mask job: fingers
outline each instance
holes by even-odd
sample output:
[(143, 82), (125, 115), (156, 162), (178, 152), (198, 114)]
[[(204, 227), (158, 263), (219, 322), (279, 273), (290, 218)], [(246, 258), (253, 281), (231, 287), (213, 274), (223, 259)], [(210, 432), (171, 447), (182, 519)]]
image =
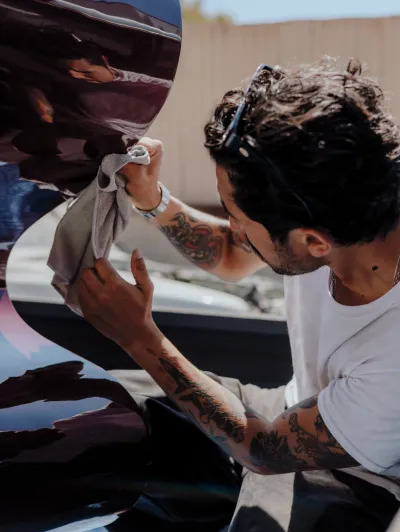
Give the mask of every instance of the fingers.
[(81, 310), (83, 317), (89, 321), (93, 326), (104, 331), (107, 327), (106, 320), (103, 320), (101, 313), (104, 307), (99, 307), (97, 303), (96, 294), (90, 290), (85, 282), (82, 282), (79, 289), (78, 299)]
[(131, 267), (132, 273), (135, 279), (137, 288), (139, 288), (143, 293), (147, 295), (151, 295), (153, 291), (153, 284), (149, 276), (145, 262), (143, 257), (140, 251), (137, 249), (132, 253), (131, 262)]
[(95, 260), (94, 269), (100, 280), (105, 283), (111, 280), (117, 280), (119, 276), (118, 274), (109, 261), (105, 258)]
[(103, 285), (101, 280), (93, 269), (89, 268), (83, 270), (80, 281), (81, 285), (81, 289), (85, 292), (86, 290), (89, 294), (94, 295), (98, 294), (101, 289)]
[(146, 171), (146, 167), (133, 162), (130, 162), (125, 165), (120, 169), (118, 173), (131, 180), (140, 180), (144, 176)]
[(95, 261), (94, 268), (88, 268), (84, 269), (81, 275), (80, 280), (79, 292), (83, 299), (83, 300), (90, 299), (97, 299), (104, 291), (104, 284), (112, 280), (115, 281), (119, 279), (119, 276), (107, 259), (99, 259)]
[(136, 144), (144, 146), (148, 151), (151, 158), (153, 158), (158, 155), (161, 155), (163, 152), (163, 143), (159, 140), (153, 139), (149, 137), (144, 137)]

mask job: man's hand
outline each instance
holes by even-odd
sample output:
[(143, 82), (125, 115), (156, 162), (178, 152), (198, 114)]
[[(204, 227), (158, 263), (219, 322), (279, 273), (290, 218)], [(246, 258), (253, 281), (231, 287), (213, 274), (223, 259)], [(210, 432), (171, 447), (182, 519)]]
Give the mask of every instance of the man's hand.
[(131, 284), (122, 279), (107, 259), (98, 259), (95, 263), (94, 268), (85, 269), (82, 274), (79, 287), (79, 301), (84, 317), (97, 329), (103, 334), (121, 346), (124, 350), (129, 351), (135, 346), (143, 346), (161, 334), (154, 322), (152, 316), (152, 307), (153, 285), (148, 274), (144, 260), (139, 251), (135, 249), (131, 258), (131, 270), (137, 285)]
[(148, 137), (144, 137), (137, 143), (147, 148), (151, 160), (150, 165), (146, 166), (133, 163), (129, 163), (122, 168), (119, 173), (126, 178), (127, 182), (126, 190), (130, 196), (135, 207), (141, 210), (149, 211), (155, 209), (160, 204), (161, 198), (161, 192), (158, 184), (163, 152), (163, 145), (160, 141), (152, 139)]

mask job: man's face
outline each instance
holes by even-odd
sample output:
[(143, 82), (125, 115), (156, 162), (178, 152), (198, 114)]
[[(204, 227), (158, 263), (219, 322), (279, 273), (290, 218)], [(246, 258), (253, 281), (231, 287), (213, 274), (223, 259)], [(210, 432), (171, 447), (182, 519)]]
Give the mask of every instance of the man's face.
[(67, 69), (69, 75), (74, 78), (84, 80), (91, 83), (106, 83), (114, 81), (114, 75), (105, 57), (104, 60), (104, 65), (98, 65), (92, 64), (88, 59), (83, 58), (81, 59), (76, 59), (66, 60), (62, 62), (62, 66)]
[(248, 218), (244, 213), (235, 203), (233, 197), (233, 189), (226, 171), (217, 165), (216, 175), (217, 173), (218, 190), (222, 204), (227, 212), (232, 231), (240, 233), (251, 247), (256, 255), (276, 273), (283, 275), (298, 275), (314, 271), (326, 263), (321, 257), (315, 257), (313, 253), (310, 253), (309, 238), (314, 238), (314, 232), (307, 234), (307, 230), (295, 230), (290, 232), (287, 244), (281, 244), (273, 242), (268, 231), (263, 225)]

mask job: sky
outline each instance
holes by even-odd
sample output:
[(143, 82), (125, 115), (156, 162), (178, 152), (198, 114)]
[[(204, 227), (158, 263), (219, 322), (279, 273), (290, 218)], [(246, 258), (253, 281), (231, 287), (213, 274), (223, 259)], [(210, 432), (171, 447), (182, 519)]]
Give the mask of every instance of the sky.
[(374, 17), (396, 15), (400, 15), (400, 0), (394, 0), (283, 0), (203, 0), (204, 9), (207, 13), (212, 14), (223, 12), (232, 15), (237, 24), (246, 24), (305, 19), (321, 19), (359, 17)]

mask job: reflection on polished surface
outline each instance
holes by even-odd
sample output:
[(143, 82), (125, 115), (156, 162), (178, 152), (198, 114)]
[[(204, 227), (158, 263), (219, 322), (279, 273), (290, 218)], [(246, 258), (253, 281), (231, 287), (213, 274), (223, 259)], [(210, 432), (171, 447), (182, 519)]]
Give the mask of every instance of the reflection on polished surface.
[[(177, 69), (181, 45), (181, 14), (179, 0), (1, 0), (0, 5), (0, 286), (4, 287), (4, 269), (11, 247), (23, 230), (65, 198), (77, 195), (93, 181), (103, 156), (110, 153), (124, 153), (144, 135), (165, 102)], [(13, 166), (11, 179), (9, 167), (4, 168), (3, 163)], [(36, 191), (46, 190), (39, 199)], [(36, 202), (33, 210), (29, 202)]]
[[(130, 508), (142, 493), (145, 483), (149, 453), (147, 429), (136, 403), (126, 391), (109, 373), (49, 342), (30, 329), (17, 315), (4, 290), (0, 295), (0, 478), (3, 489), (0, 501), (0, 514), (4, 530), (47, 530), (83, 516), (87, 518), (114, 514)], [(126, 485), (123, 494), (114, 489), (117, 484)]]
[[(79, 532), (105, 526), (111, 532), (186, 531), (188, 521), (194, 531), (218, 532), (220, 522), (226, 520), (233, 511), (237, 495), (237, 477), (229, 461), (222, 459), (220, 450), (190, 422), (180, 423), (169, 403), (147, 400), (145, 408), (139, 394), (133, 398), (109, 373), (50, 342), (28, 327), (15, 311), (6, 291), (1, 291), (0, 299), (0, 529), (9, 532), (40, 532), (56, 530)], [(201, 440), (208, 466), (205, 471), (203, 459), (194, 452), (193, 442)], [(182, 500), (182, 492), (189, 497)]]
[(0, 492), (0, 530), (27, 532), (58, 530), (90, 530), (115, 523), (143, 497), (152, 457), (148, 428), (138, 404), (112, 376), (102, 369), (45, 339), (26, 325), (16, 312), (9, 298), (5, 283), (5, 267), (10, 251), (21, 234), (32, 224), (67, 198), (78, 194), (94, 180), (101, 159), (108, 153), (124, 153), (145, 133), (165, 102), (176, 72), (181, 44), (181, 18), (179, 0), (0, 0)]
[(66, 195), (78, 193), (94, 179), (100, 159), (107, 153), (123, 153), (143, 136), (166, 100), (178, 64), (181, 30), (179, 1), (175, 0), (165, 2), (78, 0), (1, 0), (0, 10), (0, 161), (19, 164), (21, 177), (35, 182), (51, 184)]

